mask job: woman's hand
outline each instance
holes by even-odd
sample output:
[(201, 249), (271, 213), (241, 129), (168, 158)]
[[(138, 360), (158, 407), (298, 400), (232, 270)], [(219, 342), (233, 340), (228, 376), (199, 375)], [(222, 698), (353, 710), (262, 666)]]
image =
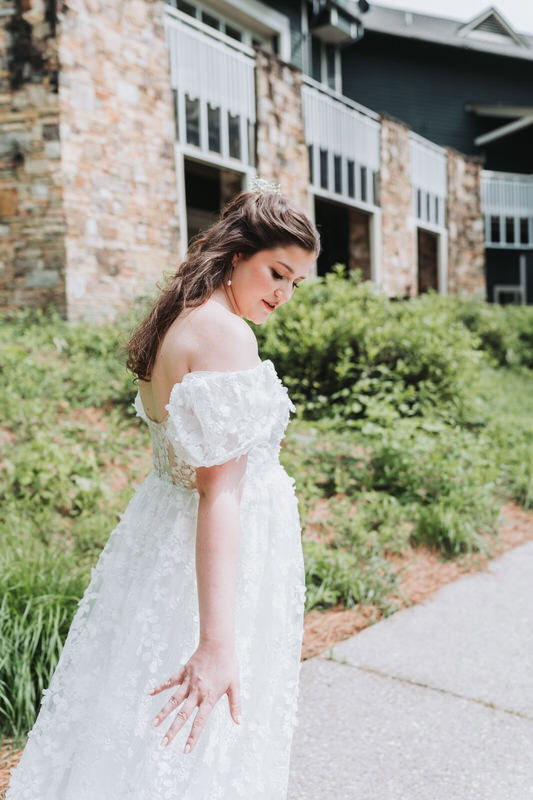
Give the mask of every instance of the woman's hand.
[(179, 689), (173, 694), (154, 720), (153, 725), (157, 726), (185, 700), (185, 704), (177, 713), (162, 742), (166, 746), (181, 729), (196, 707), (198, 708), (184, 752), (189, 752), (194, 747), (212, 709), (223, 694), (227, 694), (232, 718), (239, 725), (241, 712), (239, 668), (234, 648), (219, 644), (207, 642), (200, 644), (187, 663), (165, 682), (155, 687), (149, 694), (154, 695), (163, 690), (179, 685)]

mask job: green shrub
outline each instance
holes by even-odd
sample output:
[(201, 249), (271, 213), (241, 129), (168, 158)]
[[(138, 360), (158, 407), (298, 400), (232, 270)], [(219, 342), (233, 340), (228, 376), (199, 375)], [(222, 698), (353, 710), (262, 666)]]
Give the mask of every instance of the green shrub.
[(463, 324), (478, 337), (479, 348), (483, 350), (494, 365), (514, 367), (521, 366), (533, 368), (533, 307), (523, 306), (488, 304), (483, 300), (461, 297), (440, 297), (437, 302), (440, 306), (448, 309), (448, 313), (456, 320)]
[(339, 266), (335, 271), (302, 287), (289, 306), (281, 306), (272, 322), (255, 328), (262, 354), (274, 361), (296, 403), (300, 405), (306, 418), (317, 419), (324, 415), (337, 417), (348, 426), (364, 418), (390, 425), (398, 417), (420, 416), (430, 412), (451, 420), (460, 420), (470, 414), (470, 383), (478, 364), (477, 339), (443, 307), (432, 299), (395, 303), (376, 293), (368, 283), (358, 283), (354, 276), (345, 277)]

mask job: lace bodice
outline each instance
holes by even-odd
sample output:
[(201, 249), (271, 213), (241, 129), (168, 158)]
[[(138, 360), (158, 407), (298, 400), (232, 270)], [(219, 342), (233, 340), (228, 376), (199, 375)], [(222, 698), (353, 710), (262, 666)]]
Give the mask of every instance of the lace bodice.
[(188, 373), (172, 389), (166, 409), (168, 415), (162, 422), (155, 422), (145, 414), (139, 391), (134, 402), (136, 413), (148, 424), (152, 442), (154, 471), (160, 478), (189, 489), (196, 489), (196, 469), (201, 466), (212, 466), (248, 454), (247, 471), (260, 468), (279, 461), (280, 444), (289, 420), (289, 413), (295, 409), (287, 390), (277, 375), (273, 362), (268, 359), (250, 369), (234, 371), (196, 371)]

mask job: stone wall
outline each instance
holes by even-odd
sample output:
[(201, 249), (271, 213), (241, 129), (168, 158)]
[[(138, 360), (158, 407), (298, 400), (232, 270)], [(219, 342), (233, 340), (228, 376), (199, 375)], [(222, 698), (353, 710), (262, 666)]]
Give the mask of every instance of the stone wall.
[(257, 172), (260, 177), (279, 183), (284, 193), (308, 212), (312, 211), (308, 192), (309, 180), (309, 163), (303, 123), (301, 91), (301, 70), (282, 61), (274, 54), (256, 47), (256, 102), (257, 124)]
[(447, 210), (448, 244), (448, 290), (450, 294), (463, 293), (486, 296), (484, 227), (481, 206), (481, 178), (482, 162), (480, 158), (466, 156), (450, 148), (446, 148), (448, 159), (448, 187)]
[(404, 124), (384, 114), (381, 119), (381, 159), (380, 192), (382, 215), (382, 260), (383, 292), (390, 296), (411, 296), (417, 294), (417, 276), (414, 228), (412, 217), (412, 190), (410, 176), (409, 128)]
[(66, 313), (65, 278), (65, 228), (59, 134), (58, 74), (55, 1), (1, 0), (0, 5), (0, 307), (45, 306), (53, 302), (62, 313)]
[(69, 319), (112, 316), (146, 288), (152, 290), (164, 271), (173, 271), (179, 262), (176, 179), (174, 156), (175, 128), (168, 59), (164, 28), (164, 1), (158, 0), (69, 0), (69, 10), (62, 16), (59, 43), (60, 74), (59, 87), (60, 127), (67, 257), (66, 288)]
[(360, 269), (362, 273), (362, 279), (366, 281), (371, 279), (371, 264), (370, 241), (369, 215), (350, 206), (349, 211), (349, 269)]

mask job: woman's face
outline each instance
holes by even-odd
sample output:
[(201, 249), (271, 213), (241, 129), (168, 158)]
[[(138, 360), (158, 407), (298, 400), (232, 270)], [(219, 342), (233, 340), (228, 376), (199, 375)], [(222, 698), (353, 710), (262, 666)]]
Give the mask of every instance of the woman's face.
[(300, 283), (309, 276), (311, 268), (316, 258), (315, 254), (294, 244), (261, 251), (246, 259), (238, 254), (233, 258), (234, 269), (231, 278), (231, 286), (224, 286), (231, 297), (239, 313), (256, 324), (263, 324), (278, 306), (290, 300)]

